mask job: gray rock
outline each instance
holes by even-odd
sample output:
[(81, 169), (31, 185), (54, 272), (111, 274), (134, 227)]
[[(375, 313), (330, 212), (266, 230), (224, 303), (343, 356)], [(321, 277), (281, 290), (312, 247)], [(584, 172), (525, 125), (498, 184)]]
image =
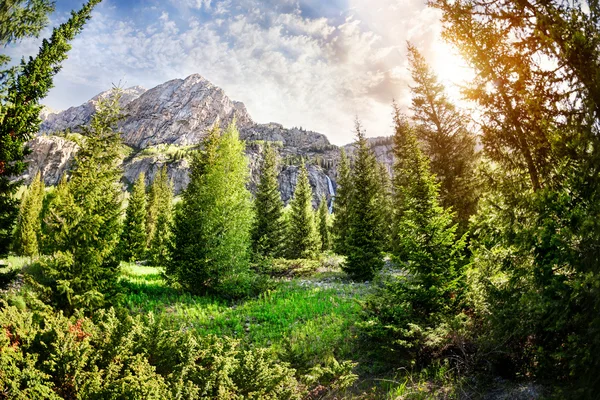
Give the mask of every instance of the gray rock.
[[(138, 87), (125, 89), (121, 101), (126, 117), (119, 126), (124, 142), (134, 149), (134, 155), (123, 162), (124, 184), (127, 188), (142, 171), (146, 174), (147, 183), (151, 182), (156, 173), (163, 165), (167, 165), (168, 174), (172, 178), (175, 194), (180, 194), (189, 183), (189, 162), (184, 159), (176, 161), (159, 151), (141, 152), (141, 150), (160, 145), (188, 146), (199, 144), (208, 130), (217, 123), (227, 125), (235, 118), (242, 139), (246, 141), (251, 177), (248, 187), (254, 193), (258, 182), (263, 145), (264, 141), (275, 142), (283, 161), (279, 178), (282, 198), (287, 205), (293, 194), (298, 174), (298, 165), (305, 160), (308, 164), (309, 179), (314, 192), (313, 205), (317, 206), (323, 194), (330, 205), (336, 184), (336, 168), (339, 156), (339, 148), (331, 144), (325, 135), (300, 128), (286, 128), (277, 123), (255, 124), (242, 103), (229, 99), (221, 88), (217, 87), (198, 74), (182, 79), (172, 80), (149, 90)], [(30, 165), (26, 174), (22, 176), (27, 182), (38, 170), (42, 170), (46, 184), (55, 185), (64, 172), (69, 168), (77, 148), (75, 144), (64, 139), (52, 136), (40, 136), (29, 143), (33, 152), (27, 159)], [(58, 112), (44, 109), (40, 115), (43, 120), (41, 132), (47, 134), (68, 129), (78, 132), (80, 125), (88, 123), (95, 110), (99, 99), (109, 96), (111, 91), (101, 93), (81, 106)], [(370, 139), (379, 160), (391, 167), (393, 160), (390, 141), (384, 138)], [(352, 149), (346, 146), (350, 154)]]
[[(54, 133), (70, 129), (73, 131), (78, 131), (80, 126), (88, 123), (95, 112), (99, 100), (107, 98), (112, 94), (112, 90), (108, 90), (97, 95), (85, 103), (79, 106), (70, 108), (64, 111), (54, 112), (48, 109), (44, 108), (40, 115), (43, 122), (40, 127), (40, 133)], [(135, 86), (123, 90), (119, 103), (123, 109), (147, 90), (139, 86)]]
[(74, 156), (80, 147), (74, 142), (58, 136), (38, 136), (26, 144), (31, 150), (30, 154), (26, 156), (28, 167), (24, 174), (20, 177), (28, 185), (38, 172), (40, 172), (47, 186), (58, 184), (63, 174), (70, 168)]

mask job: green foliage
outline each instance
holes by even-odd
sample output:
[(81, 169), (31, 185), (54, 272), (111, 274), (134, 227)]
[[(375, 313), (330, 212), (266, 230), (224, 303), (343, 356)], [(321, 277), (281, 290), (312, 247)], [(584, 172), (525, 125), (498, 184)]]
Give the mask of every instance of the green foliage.
[(378, 177), (378, 167), (375, 157), (368, 144), (365, 136), (357, 120), (356, 125), (357, 140), (356, 145), (357, 146), (351, 184), (353, 189), (353, 195), (347, 206), (348, 213), (347, 236), (345, 241), (347, 261), (343, 268), (353, 279), (366, 280), (372, 279), (375, 273), (383, 268), (383, 246), (384, 242), (383, 227), (384, 216), (381, 211), (381, 186)]
[(293, 277), (310, 276), (314, 274), (321, 264), (318, 260), (306, 259), (272, 259), (263, 267), (263, 272), (275, 277)]
[(293, 197), (290, 202), (291, 210), (289, 220), (287, 236), (288, 258), (316, 258), (321, 247), (321, 241), (319, 234), (312, 203), (312, 189), (309, 182), (306, 166), (302, 163), (299, 173)]
[(119, 266), (115, 251), (120, 237), (121, 195), (120, 179), (123, 174), (119, 166), (120, 133), (115, 129), (118, 121), (122, 118), (119, 108), (119, 92), (98, 103), (98, 110), (87, 127), (83, 127), (85, 139), (75, 158), (70, 180), (63, 178), (48, 209), (44, 220), (46, 227), (45, 248), (50, 255), (38, 261), (39, 272), (38, 283), (49, 288), (44, 292), (46, 300), (68, 312), (80, 306), (93, 307), (102, 305), (105, 298), (109, 297), (119, 272)]
[(121, 257), (128, 261), (142, 260), (145, 254), (146, 248), (146, 199), (145, 176), (142, 172), (138, 177), (134, 185), (129, 200), (120, 244), (121, 250)]
[(475, 224), (477, 239), (473, 246), (474, 256), (471, 274), (475, 304), (487, 329), (481, 339), (482, 347), (490, 351), (493, 366), (505, 375), (525, 374), (571, 386), (574, 393), (562, 394), (563, 398), (594, 398), (600, 387), (598, 358), (592, 355), (599, 353), (600, 301), (598, 250), (600, 243), (598, 222), (600, 183), (597, 172), (600, 165), (598, 134), (598, 120), (600, 105), (598, 4), (594, 2), (516, 2), (504, 1), (488, 3), (469, 1), (450, 2), (440, 0), (432, 3), (443, 11), (446, 37), (459, 48), (476, 73), (464, 93), (480, 107), (484, 151), (491, 165), (484, 173), (488, 189)]
[[(250, 177), (243, 143), (236, 128), (232, 123), (221, 136), (219, 128), (215, 127), (205, 138), (203, 150), (195, 155), (191, 165), (190, 182), (183, 196), (182, 205), (176, 215), (174, 234), (174, 246), (166, 273), (190, 292), (213, 292), (224, 296), (237, 297), (248, 295), (244, 291), (250, 288), (253, 279), (249, 270), (250, 231), (253, 217), (251, 196), (245, 185)], [(227, 293), (233, 289), (235, 293)]]
[[(79, 33), (90, 16), (93, 8), (101, 0), (90, 0), (77, 12), (73, 12), (69, 20), (53, 30), (50, 40), (44, 40), (36, 57), (30, 57), (28, 61), (22, 60), (20, 65), (3, 71), (0, 83), (0, 254), (4, 255), (10, 246), (14, 222), (18, 214), (18, 202), (13, 196), (20, 183), (8, 180), (13, 176), (17, 176), (24, 171), (25, 165), (23, 161), (26, 151), (23, 144), (37, 132), (40, 124), (39, 113), (41, 109), (39, 101), (47, 95), (52, 86), (52, 79), (60, 70), (61, 64), (67, 57), (70, 46), (69, 42)], [(53, 4), (43, 0), (30, 1), (26, 4), (22, 1), (8, 0), (0, 4), (0, 46), (30, 36), (36, 36), (46, 24), (48, 13), (53, 10)], [(0, 55), (0, 68), (4, 68), (9, 59), (6, 55)]]
[(475, 151), (475, 137), (468, 129), (468, 117), (460, 112), (445, 94), (445, 89), (416, 47), (408, 43), (408, 55), (411, 75), (416, 85), (411, 87), (413, 120), (417, 128), (418, 137), (425, 143), (425, 154), (429, 157), (431, 170), (439, 184), (440, 201), (444, 208), (451, 208), (462, 232), (467, 230), (469, 219), (476, 211), (478, 192), (475, 177), (475, 168), (478, 161), (478, 156)]
[(352, 196), (352, 180), (349, 160), (343, 147), (340, 152), (340, 160), (338, 168), (337, 188), (334, 200), (334, 220), (332, 230), (334, 249), (339, 254), (347, 255), (346, 240), (348, 232), (349, 214), (349, 206)]
[(377, 178), (379, 187), (377, 188), (378, 198), (376, 201), (380, 215), (381, 225), (380, 227), (383, 240), (383, 247), (384, 251), (390, 251), (392, 247), (393, 217), (393, 198), (391, 178), (385, 163), (378, 163)]
[(285, 234), (285, 222), (283, 219), (283, 204), (279, 190), (278, 175), (277, 154), (275, 148), (267, 143), (264, 148), (263, 161), (261, 167), (260, 179), (257, 190), (254, 206), (256, 216), (252, 230), (252, 235), (253, 249), (256, 254), (265, 257), (279, 257), (282, 253), (282, 238)]
[(319, 207), (317, 212), (318, 216), (318, 227), (321, 240), (321, 251), (325, 251), (329, 250), (331, 246), (330, 235), (330, 230), (328, 222), (329, 210), (328, 211), (327, 201), (324, 195), (320, 199)]
[(40, 173), (38, 172), (27, 190), (23, 195), (21, 202), (15, 237), (15, 251), (19, 254), (31, 257), (39, 255), (41, 236), (41, 216), (44, 198), (45, 186)]
[(438, 189), (433, 177), (429, 171), (427, 162), (420, 151), (414, 131), (396, 109), (396, 116), (394, 181), (395, 203), (399, 206), (395, 210), (393, 258), (397, 265), (403, 269), (402, 273), (385, 278), (379, 289), (367, 302), (365, 328), (370, 335), (382, 341), (393, 350), (402, 352), (403, 357), (422, 358), (435, 347), (435, 342), (452, 335), (443, 326), (453, 320), (460, 312), (463, 304), (464, 282), (462, 270), (463, 262), (464, 237), (457, 240), (455, 233), (456, 227), (452, 221), (452, 214), (438, 204)]
[(0, 8), (0, 45), (6, 45), (22, 39), (26, 37), (37, 37), (42, 29), (48, 24), (48, 14), (54, 11), (54, 4), (48, 0), (35, 0), (31, 1), (19, 0), (8, 0), (3, 2)]
[(172, 247), (173, 213), (173, 197), (172, 186), (167, 174), (167, 169), (164, 165), (154, 179), (151, 188), (149, 211), (152, 215), (154, 226), (151, 230), (153, 235), (149, 240), (149, 245), (147, 251), (149, 259), (154, 266), (165, 266), (169, 261), (170, 252)]
[(189, 399), (203, 397), (229, 399), (255, 398), (266, 399), (299, 399), (303, 389), (294, 377), (294, 371), (285, 364), (274, 360), (265, 349), (242, 350), (236, 340), (212, 337), (201, 338), (177, 325), (151, 316), (134, 318), (116, 313), (113, 309), (98, 312), (93, 320), (79, 316), (67, 318), (59, 314), (25, 312), (2, 303), (0, 311), (0, 323), (4, 328), (0, 341), (0, 387), (7, 398), (68, 398)]

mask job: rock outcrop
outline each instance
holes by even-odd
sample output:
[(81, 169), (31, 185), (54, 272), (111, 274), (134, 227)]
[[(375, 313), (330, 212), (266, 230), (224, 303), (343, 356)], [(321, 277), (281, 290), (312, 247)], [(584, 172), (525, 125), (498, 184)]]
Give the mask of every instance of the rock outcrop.
[(58, 136), (38, 136), (28, 143), (29, 148), (33, 151), (25, 158), (28, 163), (28, 167), (24, 174), (19, 178), (28, 184), (39, 171), (47, 185), (54, 185), (58, 184), (64, 172), (70, 168), (75, 154), (79, 150), (79, 146), (74, 142)]
[[(325, 135), (300, 128), (286, 128), (276, 123), (258, 124), (253, 121), (243, 103), (231, 100), (222, 89), (214, 85), (200, 75), (195, 74), (183, 79), (172, 80), (148, 90), (136, 86), (123, 90), (120, 102), (126, 117), (119, 126), (125, 144), (132, 148), (132, 155), (123, 161), (123, 183), (127, 188), (143, 171), (149, 184), (161, 166), (166, 165), (176, 194), (180, 194), (189, 182), (189, 161), (185, 158), (172, 158), (173, 152), (200, 143), (208, 130), (217, 123), (224, 127), (235, 118), (241, 137), (247, 144), (247, 152), (251, 174), (249, 189), (255, 191), (258, 180), (263, 142), (272, 142), (279, 150), (282, 162), (280, 179), (282, 198), (287, 204), (292, 197), (298, 173), (297, 165), (304, 160), (308, 162), (309, 179), (314, 190), (314, 204), (317, 204), (323, 194), (330, 201), (335, 183), (335, 167), (337, 163), (338, 147), (331, 144)], [(110, 96), (111, 91), (106, 91), (94, 97), (83, 105), (59, 112), (44, 109), (41, 114), (43, 121), (39, 136), (28, 144), (33, 152), (28, 156), (29, 170), (22, 176), (27, 184), (38, 170), (42, 171), (47, 185), (55, 185), (70, 166), (77, 147), (76, 143), (51, 134), (68, 130), (79, 132), (81, 126), (88, 123), (96, 109), (98, 100)], [(165, 146), (169, 147), (170, 153), (164, 151)]]
[(125, 112), (128, 116), (121, 125), (124, 142), (131, 147), (142, 149), (151, 146), (165, 143), (185, 146), (199, 143), (204, 134), (217, 122), (226, 127), (235, 117), (238, 128), (241, 130), (254, 124), (243, 103), (235, 102), (230, 99), (221, 88), (215, 86), (200, 75), (194, 74), (183, 80), (178, 79), (167, 82), (147, 91), (127, 105)]
[[(40, 129), (40, 134), (51, 134), (69, 129), (73, 131), (78, 131), (80, 126), (87, 124), (95, 112), (99, 100), (106, 98), (112, 94), (112, 90), (108, 90), (97, 95), (82, 105), (58, 112), (53, 112), (44, 108), (41, 114), (42, 122)], [(147, 90), (139, 86), (135, 86), (121, 90), (121, 96), (119, 103), (123, 109), (126, 109), (127, 105), (144, 93)]]

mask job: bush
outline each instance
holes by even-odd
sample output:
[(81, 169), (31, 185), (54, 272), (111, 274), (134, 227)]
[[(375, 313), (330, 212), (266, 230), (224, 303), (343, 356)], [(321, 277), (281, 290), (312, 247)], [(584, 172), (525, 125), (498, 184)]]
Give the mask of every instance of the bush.
[(309, 276), (316, 272), (316, 270), (320, 267), (321, 263), (317, 260), (303, 259), (285, 259), (280, 258), (276, 259), (272, 259), (265, 262), (263, 269), (264, 273), (268, 274), (274, 277), (285, 277), (289, 278), (296, 277)]
[(189, 399), (203, 397), (226, 399), (252, 398), (257, 399), (299, 399), (304, 388), (294, 377), (295, 371), (286, 364), (276, 361), (265, 349), (241, 350), (237, 340), (213, 337), (200, 338), (185, 328), (151, 316), (133, 318), (127, 315), (121, 315), (113, 309), (100, 311), (92, 320), (77, 313), (69, 318), (60, 313), (22, 311), (0, 300), (0, 358), (0, 392), (8, 398), (82, 398), (97, 399), (116, 398), (139, 399)]

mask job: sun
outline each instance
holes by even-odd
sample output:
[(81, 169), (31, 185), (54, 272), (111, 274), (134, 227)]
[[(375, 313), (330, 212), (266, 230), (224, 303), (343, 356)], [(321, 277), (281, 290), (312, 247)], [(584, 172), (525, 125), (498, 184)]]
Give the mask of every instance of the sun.
[(475, 75), (473, 70), (467, 64), (455, 48), (442, 40), (438, 39), (433, 43), (431, 52), (432, 56), (429, 61), (432, 68), (438, 77), (439, 81), (444, 85), (449, 96), (457, 102), (461, 100), (460, 87), (466, 83), (473, 80)]

